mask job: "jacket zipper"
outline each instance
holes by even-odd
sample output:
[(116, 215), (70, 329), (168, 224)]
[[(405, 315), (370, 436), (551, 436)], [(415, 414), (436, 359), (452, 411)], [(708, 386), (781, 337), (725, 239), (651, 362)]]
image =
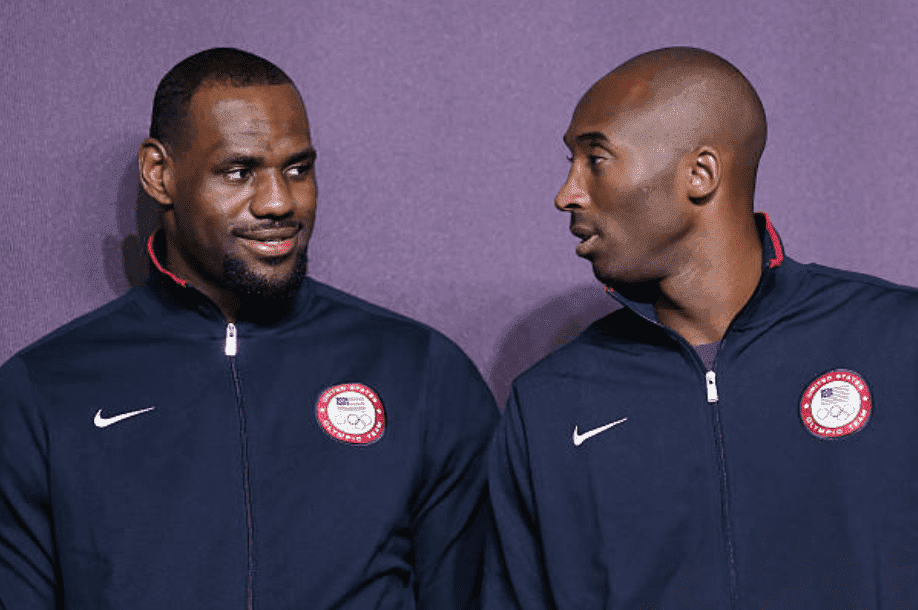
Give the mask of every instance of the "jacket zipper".
[(707, 372), (705, 376), (706, 380), (707, 398), (708, 403), (718, 403), (718, 393), (716, 383), (716, 373), (712, 370)]
[[(720, 415), (721, 410), (715, 372), (717, 360), (716, 356), (711, 370), (705, 373), (705, 379), (707, 394), (707, 401), (712, 407), (715, 444), (718, 466), (720, 472), (721, 502), (721, 513), (722, 529), (724, 536), (728, 576), (728, 589), (731, 605), (734, 609), (738, 607), (737, 588), (737, 576), (735, 552), (730, 516), (730, 489), (727, 471), (723, 428)], [(722, 339), (718, 348), (718, 357), (723, 347), (724, 340)]]
[(246, 610), (253, 610), (254, 603), (253, 596), (254, 592), (253, 523), (249, 475), (248, 449), (246, 419), (241, 384), (235, 362), (238, 351), (238, 343), (237, 330), (234, 323), (228, 323), (226, 330), (226, 337), (224, 351), (229, 360), (233, 380), (239, 424), (241, 448), (241, 460), (247, 534), (247, 568), (246, 591)]
[[(715, 372), (717, 360), (721, 353), (727, 336), (733, 325), (732, 320), (727, 328), (721, 341), (711, 370), (705, 372), (705, 384), (708, 404), (712, 405), (715, 440), (715, 446), (721, 479), (721, 518), (727, 557), (728, 583), (728, 591), (731, 608), (738, 609), (736, 559), (730, 519), (729, 483), (727, 473), (723, 429), (720, 416), (720, 405)], [(700, 362), (697, 352), (685, 339), (664, 325), (632, 309), (638, 316), (665, 330), (678, 342), (687, 346), (693, 357)]]
[(234, 323), (229, 323), (227, 326), (225, 345), (225, 354), (228, 356), (236, 356), (238, 348), (237, 335), (237, 330)]

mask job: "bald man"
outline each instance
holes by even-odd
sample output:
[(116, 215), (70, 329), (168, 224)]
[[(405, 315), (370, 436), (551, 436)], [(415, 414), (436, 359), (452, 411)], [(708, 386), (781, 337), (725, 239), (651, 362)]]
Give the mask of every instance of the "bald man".
[(593, 85), (578, 104), (564, 139), (572, 154), (569, 174), (554, 203), (570, 215), (570, 231), (581, 240), (575, 250), (623, 307), (593, 324), (575, 340), (516, 379), (489, 458), (495, 529), (486, 564), (486, 609), (763, 608), (918, 608), (918, 453), (918, 291), (873, 278), (790, 260), (766, 214), (753, 214), (754, 178), (767, 135), (764, 109), (752, 86), (732, 64), (700, 49), (670, 48), (635, 56)]

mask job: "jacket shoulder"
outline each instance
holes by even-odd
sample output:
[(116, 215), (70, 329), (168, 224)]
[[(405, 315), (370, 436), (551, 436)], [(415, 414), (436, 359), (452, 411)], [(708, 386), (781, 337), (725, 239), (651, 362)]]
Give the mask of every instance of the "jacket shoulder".
[(803, 264), (797, 263), (804, 272), (808, 274), (815, 280), (821, 280), (826, 282), (849, 283), (853, 286), (860, 286), (866, 288), (872, 287), (881, 291), (900, 292), (904, 295), (918, 296), (918, 289), (912, 287), (899, 284), (874, 276), (862, 273), (834, 268), (814, 263)]
[(369, 332), (378, 337), (391, 338), (400, 345), (425, 343), (431, 347), (465, 355), (453, 341), (435, 329), (423, 323), (370, 302), (315, 280), (311, 280), (315, 308), (328, 314), (340, 316), (346, 319), (348, 325), (358, 325), (362, 332)]
[(844, 312), (858, 319), (875, 321), (899, 319), (905, 316), (912, 319), (918, 311), (918, 289), (898, 284), (870, 275), (810, 263), (799, 264), (800, 278), (795, 284), (794, 295), (788, 299), (788, 306), (798, 311), (809, 312)]
[(135, 306), (135, 293), (139, 288), (133, 288), (125, 294), (97, 308), (75, 318), (26, 346), (13, 356), (26, 359), (33, 355), (42, 353), (48, 350), (56, 350), (61, 348), (76, 336), (97, 336), (101, 338), (112, 326), (112, 321), (114, 317), (125, 316), (135, 318), (140, 315), (140, 311)]
[(612, 312), (592, 323), (570, 342), (547, 355), (517, 377), (514, 384), (524, 384), (536, 382), (547, 377), (568, 376), (580, 376), (598, 366), (597, 361), (618, 352), (624, 353), (639, 352), (648, 344), (661, 344), (667, 340), (665, 333), (627, 308), (623, 307)]
[(379, 319), (381, 321), (388, 321), (394, 324), (403, 324), (425, 329), (434, 332), (432, 328), (408, 317), (367, 301), (318, 281), (311, 280), (314, 295), (317, 300), (347, 310), (356, 315)]

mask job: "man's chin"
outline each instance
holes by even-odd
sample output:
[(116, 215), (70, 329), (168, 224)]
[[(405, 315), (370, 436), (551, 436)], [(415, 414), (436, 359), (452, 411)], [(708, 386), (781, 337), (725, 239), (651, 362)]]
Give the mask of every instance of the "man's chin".
[(614, 288), (614, 284), (617, 282), (616, 275), (613, 271), (601, 265), (594, 259), (590, 260), (595, 278), (605, 285)]
[(297, 293), (307, 274), (307, 256), (305, 248), (297, 257), (292, 269), (285, 273), (276, 273), (269, 275), (262, 275), (253, 270), (243, 261), (234, 257), (226, 257), (223, 266), (223, 284), (244, 302), (282, 302), (290, 300)]

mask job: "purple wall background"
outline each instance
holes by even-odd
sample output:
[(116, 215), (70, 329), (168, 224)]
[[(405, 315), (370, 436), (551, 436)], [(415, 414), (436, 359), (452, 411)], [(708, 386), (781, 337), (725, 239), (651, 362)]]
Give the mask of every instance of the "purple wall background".
[(304, 94), (318, 151), (319, 213), (311, 254), (312, 276), (439, 328), (468, 351), (501, 401), (513, 376), (612, 307), (593, 279), (587, 263), (575, 257), (566, 219), (551, 203), (568, 170), (561, 139), (576, 101), (589, 85), (627, 57), (663, 45), (699, 45), (725, 56), (744, 71), (759, 91), (769, 115), (770, 132), (757, 191), (757, 209), (769, 211), (792, 257), (874, 274), (903, 284), (918, 285), (918, 241), (913, 220), (913, 197), (918, 185), (918, 6), (911, 0), (828, 2), (717, 0), (702, 5), (666, 0), (647, 5), (643, 0), (531, 2), (504, 0), (458, 2), (445, 6), (408, 0), (131, 2), (11, 1), (0, 7), (3, 59), (0, 69), (0, 204), (4, 217), (0, 248), (0, 362), (53, 328), (122, 294), (129, 286), (122, 251), (128, 251), (128, 269), (135, 268), (131, 245), (148, 230), (149, 218), (137, 220), (136, 149), (146, 133), (154, 88), (165, 71), (183, 57), (209, 46), (238, 46), (269, 58), (288, 72)]

